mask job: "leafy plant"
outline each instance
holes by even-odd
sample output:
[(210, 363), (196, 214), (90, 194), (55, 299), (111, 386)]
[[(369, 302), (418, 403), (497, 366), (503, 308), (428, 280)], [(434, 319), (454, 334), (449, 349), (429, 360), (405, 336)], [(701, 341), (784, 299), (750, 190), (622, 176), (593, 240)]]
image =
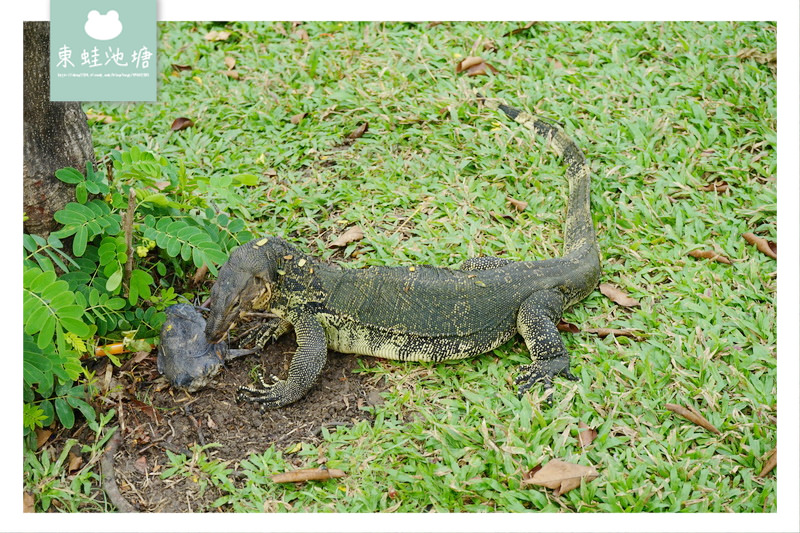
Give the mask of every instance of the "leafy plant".
[[(130, 343), (149, 338), (152, 345), (165, 318), (163, 310), (179, 297), (171, 285), (191, 269), (205, 265), (213, 274), (226, 259), (230, 249), (252, 238), (241, 219), (233, 219), (206, 206), (202, 199), (184, 196), (190, 187), (184, 167), (177, 169), (164, 158), (133, 147), (129, 151), (111, 153), (116, 179), (110, 183), (105, 175), (88, 165), (85, 175), (72, 168), (57, 170), (56, 177), (76, 186), (76, 199), (54, 214), (54, 219), (63, 226), (46, 238), (35, 235), (24, 235), (23, 297), (24, 349), (23, 353), (24, 405), (24, 433), (31, 445), (34, 441), (33, 429), (51, 424), (56, 417), (65, 428), (73, 427), (76, 408), (90, 421), (96, 415), (86, 399), (91, 387), (77, 383), (82, 373), (91, 381), (92, 376), (81, 367), (80, 359), (94, 353), (97, 346), (108, 341)], [(72, 240), (70, 253), (64, 248), (67, 239)], [(113, 355), (106, 353), (115, 364), (121, 363)], [(171, 270), (176, 277), (167, 279)]]

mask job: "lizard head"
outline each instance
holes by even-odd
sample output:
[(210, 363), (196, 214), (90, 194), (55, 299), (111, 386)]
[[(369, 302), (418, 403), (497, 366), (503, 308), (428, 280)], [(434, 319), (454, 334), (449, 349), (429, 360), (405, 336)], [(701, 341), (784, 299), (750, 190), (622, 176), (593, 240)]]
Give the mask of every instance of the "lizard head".
[(249, 242), (233, 250), (227, 262), (221, 267), (218, 278), (210, 293), (210, 312), (205, 330), (206, 340), (211, 343), (219, 343), (241, 314), (255, 307), (261, 309), (267, 307), (272, 291), (272, 286), (276, 278), (277, 263), (282, 241), (276, 238), (264, 238)]

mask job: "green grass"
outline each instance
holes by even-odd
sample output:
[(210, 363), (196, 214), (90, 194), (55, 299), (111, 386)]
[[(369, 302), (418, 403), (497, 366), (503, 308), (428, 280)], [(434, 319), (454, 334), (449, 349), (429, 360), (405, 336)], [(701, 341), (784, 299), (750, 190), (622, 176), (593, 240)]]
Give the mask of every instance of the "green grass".
[[(452, 267), (475, 255), (498, 255), (520, 260), (559, 256), (566, 191), (563, 167), (538, 139), (473, 102), (471, 88), (560, 121), (586, 153), (593, 169), (592, 208), (603, 259), (603, 281), (615, 284), (641, 302), (640, 308), (621, 308), (596, 291), (564, 316), (581, 327), (636, 328), (645, 334), (642, 340), (563, 333), (579, 382), (558, 381), (552, 406), (543, 401), (540, 390), (519, 400), (508, 379), (529, 356), (519, 341), (472, 360), (442, 364), (388, 363), (368, 369), (387, 379), (386, 403), (375, 408), (375, 421), (328, 433), (320, 445), (305, 443), (296, 454), (310, 467), (320, 455), (350, 474), (345, 479), (296, 487), (271, 484), (268, 476), (287, 467), (288, 452), (273, 449), (242, 459), (243, 483), (235, 487), (225, 473), (235, 466), (204, 461), (205, 479), (224, 495), (215, 503), (227, 510), (262, 511), (270, 500), (274, 510), (333, 511), (703, 511), (775, 512), (776, 472), (758, 479), (767, 453), (776, 446), (776, 264), (740, 237), (746, 230), (776, 239), (776, 77), (767, 64), (736, 54), (751, 47), (765, 54), (777, 48), (774, 23), (540, 23), (517, 35), (503, 36), (520, 23), (361, 24), (304, 22), (309, 41), (275, 31), (275, 24), (231, 23), (227, 41), (204, 41), (211, 24), (161, 23), (157, 104), (85, 104), (115, 120), (92, 128), (98, 156), (115, 147), (143, 146), (185, 166), (190, 177), (202, 181), (201, 195), (261, 233), (283, 236), (311, 254), (352, 265), (426, 263)], [(554, 457), (596, 467), (601, 477), (558, 498), (548, 489), (519, 485), (523, 472)], [(693, 406), (723, 432), (717, 436), (665, 410), (666, 402)], [(500, 71), (495, 75), (470, 78), (454, 73), (457, 61), (478, 54)], [(365, 238), (339, 252), (326, 247), (335, 236), (353, 223), (364, 228)], [(688, 257), (692, 249), (713, 249), (733, 259), (731, 266)], [(598, 430), (598, 438), (584, 451), (576, 440), (579, 420)], [(193, 119), (195, 127), (172, 133), (169, 124), (180, 115)], [(342, 139), (366, 120), (369, 132), (349, 146)], [(698, 189), (717, 178), (731, 187), (722, 195)], [(239, 80), (224, 76), (226, 55), (235, 58)], [(506, 201), (509, 196), (530, 203), (519, 215)], [(260, 177), (256, 186), (237, 185), (241, 173)], [(191, 66), (191, 71), (174, 72), (172, 63)], [(308, 115), (295, 125), (289, 118), (304, 111)]]

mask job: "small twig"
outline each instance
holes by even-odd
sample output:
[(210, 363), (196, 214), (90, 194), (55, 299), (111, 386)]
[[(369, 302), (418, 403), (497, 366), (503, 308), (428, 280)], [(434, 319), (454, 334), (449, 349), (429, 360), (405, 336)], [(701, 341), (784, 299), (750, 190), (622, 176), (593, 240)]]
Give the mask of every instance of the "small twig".
[(191, 412), (189, 403), (183, 408), (185, 414), (190, 420), (194, 426), (196, 430), (198, 436), (198, 440), (201, 446), (205, 446), (206, 443), (204, 437), (200, 424)]
[(118, 488), (114, 475), (114, 457), (121, 440), (120, 431), (117, 431), (112, 437), (103, 455), (100, 460), (101, 472), (101, 483), (102, 487), (112, 504), (121, 512), (131, 513), (139, 511), (123, 497)]
[(133, 266), (132, 232), (133, 220), (133, 215), (136, 208), (136, 202), (135, 189), (131, 187), (129, 191), (128, 203), (128, 207), (123, 217), (122, 226), (124, 234), (127, 253), (127, 259), (124, 266), (123, 277), (123, 285), (126, 299), (129, 294), (129, 284)]
[(667, 403), (665, 408), (704, 428), (715, 434), (721, 434), (721, 431), (714, 426), (704, 417), (694, 409), (690, 407), (689, 408), (674, 404)]
[(332, 469), (323, 466), (319, 468), (307, 469), (303, 469), (272, 475), (272, 481), (276, 483), (299, 482), (314, 480), (327, 480), (333, 478), (340, 478), (346, 476), (342, 470)]

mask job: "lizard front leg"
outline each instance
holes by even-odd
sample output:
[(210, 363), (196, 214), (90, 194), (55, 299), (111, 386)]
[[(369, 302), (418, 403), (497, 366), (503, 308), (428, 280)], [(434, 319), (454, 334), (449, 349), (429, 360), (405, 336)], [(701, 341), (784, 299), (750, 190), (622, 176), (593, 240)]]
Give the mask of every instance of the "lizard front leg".
[(315, 383), (326, 362), (327, 354), (327, 342), (323, 328), (312, 315), (304, 315), (294, 323), (298, 348), (293, 356), (287, 379), (278, 381), (273, 384), (267, 384), (259, 377), (260, 387), (240, 387), (237, 396), (237, 401), (243, 401), (260, 404), (264, 408), (278, 408), (294, 402), (302, 398)]
[(291, 330), (292, 324), (288, 321), (282, 318), (274, 318), (261, 322), (250, 329), (243, 334), (239, 341), (240, 346), (255, 346), (259, 348), (264, 348), (270, 343), (276, 341), (284, 334)]
[(517, 330), (523, 338), (532, 358), (532, 363), (520, 366), (520, 374), (515, 380), (521, 396), (537, 382), (543, 382), (546, 389), (551, 389), (553, 377), (560, 375), (572, 380), (578, 380), (569, 370), (570, 362), (568, 353), (556, 326), (563, 308), (564, 296), (557, 290), (552, 290), (537, 292), (522, 303), (517, 316)]

